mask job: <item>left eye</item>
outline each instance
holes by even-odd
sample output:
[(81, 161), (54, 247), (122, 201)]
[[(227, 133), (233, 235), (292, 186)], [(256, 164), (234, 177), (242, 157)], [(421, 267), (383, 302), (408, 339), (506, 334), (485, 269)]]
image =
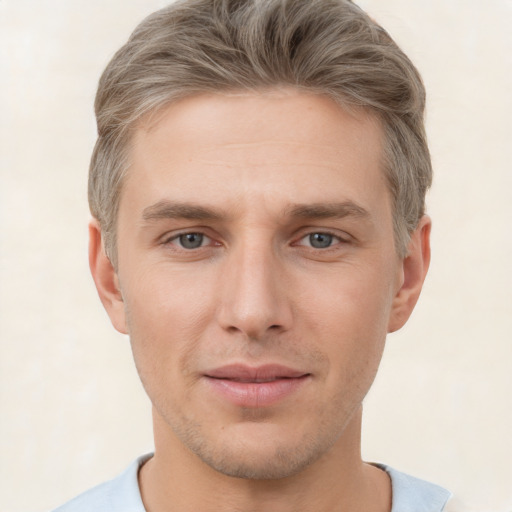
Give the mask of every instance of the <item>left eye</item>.
[(312, 233), (306, 236), (301, 239), (302, 244), (317, 249), (323, 249), (328, 248), (341, 240), (332, 234), (320, 232), (315, 232), (317, 233)]
[(177, 242), (182, 248), (187, 249), (196, 249), (201, 247), (206, 244), (210, 242), (210, 238), (201, 233), (185, 233), (178, 236), (171, 241), (173, 242)]

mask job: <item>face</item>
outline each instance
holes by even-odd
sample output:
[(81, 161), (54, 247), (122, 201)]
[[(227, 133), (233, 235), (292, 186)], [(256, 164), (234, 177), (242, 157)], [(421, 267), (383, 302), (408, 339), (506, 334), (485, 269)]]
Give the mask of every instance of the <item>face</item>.
[(99, 263), (91, 263), (102, 299), (117, 329), (130, 335), (136, 366), (160, 424), (175, 439), (217, 471), (230, 475), (251, 478), (279, 478), (298, 472), (326, 454), (340, 439), (374, 379), (388, 330), (396, 327), (405, 266), (395, 252), (391, 205), (381, 163), (383, 134), (377, 121), (365, 112), (348, 113), (327, 98), (288, 91), (256, 94), (196, 96), (171, 105), (150, 125), (141, 126), (133, 139), (132, 164), (123, 187), (118, 220), (118, 269), (107, 286), (98, 283)]

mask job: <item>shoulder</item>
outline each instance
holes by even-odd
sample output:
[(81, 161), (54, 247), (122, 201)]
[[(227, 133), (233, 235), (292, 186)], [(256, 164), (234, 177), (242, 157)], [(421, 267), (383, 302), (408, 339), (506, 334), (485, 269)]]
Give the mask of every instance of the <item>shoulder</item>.
[(142, 464), (149, 459), (152, 455), (147, 455), (137, 459), (122, 473), (114, 479), (101, 484), (85, 492), (53, 511), (55, 512), (145, 512), (140, 493), (138, 482), (138, 471)]
[(380, 464), (375, 465), (387, 472), (391, 480), (392, 486), (392, 508), (391, 512), (441, 512), (445, 510), (445, 506), (452, 494), (448, 491), (440, 486), (398, 471), (388, 466)]

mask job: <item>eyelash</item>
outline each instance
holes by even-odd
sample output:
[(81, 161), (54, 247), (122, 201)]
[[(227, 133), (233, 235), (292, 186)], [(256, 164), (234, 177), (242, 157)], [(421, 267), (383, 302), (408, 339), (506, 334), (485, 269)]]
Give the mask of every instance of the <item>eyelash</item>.
[[(310, 250), (316, 250), (324, 252), (335, 249), (340, 244), (346, 244), (350, 242), (342, 237), (329, 231), (321, 230), (316, 231), (311, 231), (304, 234), (295, 242), (291, 245), (306, 247)], [(211, 244), (214, 240), (203, 232), (199, 231), (189, 231), (176, 234), (169, 238), (167, 238), (162, 242), (165, 246), (174, 245), (178, 250), (182, 250), (188, 252), (196, 251), (204, 248)], [(192, 235), (202, 237), (200, 246), (196, 247), (184, 247), (181, 241), (182, 237), (190, 236)], [(330, 244), (325, 247), (315, 247), (311, 245), (311, 239), (315, 234), (329, 238)], [(309, 245), (299, 243), (306, 239), (310, 241)], [(222, 244), (215, 241), (214, 246), (219, 246)]]
[[(328, 231), (311, 231), (302, 236), (298, 241), (299, 242), (309, 238), (310, 244), (305, 246), (309, 249), (322, 251), (326, 251), (335, 249), (337, 245), (342, 244), (348, 243), (348, 241), (340, 236)], [(320, 235), (325, 237), (329, 237), (331, 242), (327, 247), (313, 247), (311, 244), (311, 237), (315, 235)]]
[[(176, 245), (180, 249), (178, 250), (191, 251), (189, 252), (196, 250), (201, 249), (207, 246), (208, 244), (204, 245), (205, 239), (211, 243), (213, 239), (204, 233), (200, 231), (190, 231), (184, 232), (171, 236), (173, 237), (168, 238), (163, 241), (163, 245)], [(184, 247), (182, 242), (181, 244), (179, 240), (183, 237), (189, 236), (191, 235), (196, 235), (202, 238), (202, 242), (199, 247), (191, 248)], [(220, 245), (218, 242), (214, 245)], [(175, 244), (173, 242), (178, 242)]]

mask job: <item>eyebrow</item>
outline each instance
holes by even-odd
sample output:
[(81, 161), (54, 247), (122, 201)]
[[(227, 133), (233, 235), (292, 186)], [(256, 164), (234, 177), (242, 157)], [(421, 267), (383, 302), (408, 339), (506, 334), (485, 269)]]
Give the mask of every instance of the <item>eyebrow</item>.
[[(219, 210), (210, 207), (206, 207), (189, 203), (174, 202), (166, 200), (162, 200), (144, 209), (142, 213), (142, 217), (144, 221), (152, 221), (166, 219), (177, 219), (218, 221), (226, 218), (226, 215)], [(338, 219), (352, 217), (366, 219), (370, 218), (369, 212), (364, 208), (351, 201), (344, 201), (346, 202), (334, 203), (294, 204), (287, 207), (283, 210), (283, 217), (307, 219), (325, 219), (329, 218)]]
[(172, 201), (162, 200), (144, 209), (142, 213), (142, 217), (144, 221), (149, 221), (165, 219), (208, 220), (219, 220), (225, 217), (220, 212), (215, 209), (188, 203), (170, 202)]
[(351, 201), (346, 201), (338, 203), (326, 203), (298, 204), (285, 208), (285, 215), (296, 218), (315, 219), (325, 219), (329, 218), (338, 219), (349, 217), (353, 217), (357, 218), (366, 219), (370, 219), (370, 213), (363, 207)]

